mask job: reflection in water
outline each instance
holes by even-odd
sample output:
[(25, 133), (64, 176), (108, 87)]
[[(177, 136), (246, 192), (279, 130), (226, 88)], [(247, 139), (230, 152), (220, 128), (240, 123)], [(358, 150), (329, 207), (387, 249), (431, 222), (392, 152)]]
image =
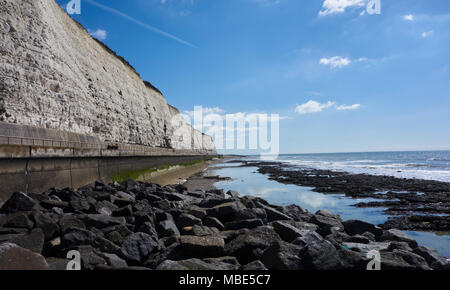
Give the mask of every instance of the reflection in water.
[[(378, 199), (365, 198), (355, 199), (349, 198), (342, 194), (323, 194), (312, 191), (312, 188), (288, 184), (283, 184), (273, 180), (269, 180), (267, 176), (257, 173), (257, 167), (235, 167), (239, 164), (232, 164), (232, 166), (220, 167), (216, 170), (214, 174), (224, 177), (231, 177), (231, 180), (217, 182), (214, 186), (226, 190), (233, 190), (237, 191), (242, 195), (250, 195), (263, 198), (270, 203), (284, 206), (292, 204), (296, 204), (313, 213), (321, 209), (325, 209), (340, 215), (344, 220), (357, 219), (366, 221), (375, 224), (381, 224), (387, 221), (388, 216), (382, 213), (387, 208), (357, 208), (352, 205), (362, 202), (381, 201)], [(413, 232), (406, 232), (411, 236), (415, 238), (419, 244), (428, 246), (437, 250), (443, 255), (450, 257), (450, 236), (439, 236), (433, 233)]]

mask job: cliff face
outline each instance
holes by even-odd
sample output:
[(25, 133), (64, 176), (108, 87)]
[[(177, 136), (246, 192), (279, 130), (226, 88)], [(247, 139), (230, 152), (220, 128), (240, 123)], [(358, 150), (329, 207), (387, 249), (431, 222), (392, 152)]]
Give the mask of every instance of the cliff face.
[(77, 23), (64, 12), (54, 0), (0, 0), (0, 121), (61, 130), (100, 137), (103, 141), (166, 147), (170, 146), (176, 149), (194, 149), (215, 150), (212, 139), (193, 129), (190, 125), (185, 123), (178, 110), (169, 106), (160, 92), (149, 84), (145, 84), (141, 78), (127, 62), (116, 55), (94, 39)]

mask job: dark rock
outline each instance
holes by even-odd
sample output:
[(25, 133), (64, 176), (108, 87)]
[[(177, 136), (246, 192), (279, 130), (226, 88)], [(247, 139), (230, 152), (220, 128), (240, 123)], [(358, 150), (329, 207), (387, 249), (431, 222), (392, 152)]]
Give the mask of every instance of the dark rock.
[(255, 229), (251, 230), (244, 234), (238, 236), (225, 245), (225, 250), (226, 254), (230, 256), (234, 256), (238, 259), (241, 264), (246, 264), (255, 260), (259, 259), (257, 250), (264, 250), (272, 244), (282, 239), (279, 236), (272, 227), (268, 226), (263, 226)]
[(257, 260), (243, 266), (241, 269), (245, 271), (263, 271), (268, 270), (264, 264), (261, 261)]
[(201, 219), (191, 215), (183, 213), (177, 218), (176, 223), (178, 229), (183, 229), (181, 228), (197, 225), (202, 225), (202, 223)]
[(267, 206), (263, 209), (265, 209), (267, 215), (267, 219), (269, 222), (281, 220), (291, 220), (292, 218), (285, 214), (271, 207)]
[(230, 221), (232, 221), (235, 214), (241, 210), (245, 209), (245, 207), (241, 202), (237, 201), (238, 202), (230, 202), (219, 205), (207, 210), (207, 214), (210, 216), (218, 218), (222, 223)]
[(113, 211), (118, 209), (118, 207), (112, 203), (106, 200), (104, 200), (97, 202), (94, 206), (95, 210), (98, 214), (102, 214), (111, 215)]
[(223, 239), (218, 237), (208, 236), (203, 237), (191, 236), (180, 236), (180, 248), (181, 248), (185, 258), (193, 258), (191, 257), (206, 258), (219, 257), (224, 254), (224, 249), (225, 243)]
[(80, 228), (71, 228), (62, 236), (61, 241), (61, 246), (64, 248), (70, 248), (75, 246), (86, 245), (93, 245), (95, 240), (96, 240), (97, 236), (96, 234), (88, 230)]
[(369, 244), (371, 242), (367, 237), (360, 235), (355, 235), (350, 237), (345, 241), (347, 242), (360, 243), (365, 244)]
[(155, 228), (152, 223), (148, 222), (144, 222), (138, 229), (138, 232), (142, 232), (147, 234), (153, 237), (157, 242), (158, 238), (159, 240), (157, 232)]
[(236, 270), (236, 266), (230, 264), (218, 262), (212, 263), (208, 263), (196, 258), (191, 259), (178, 261), (166, 260), (159, 265), (156, 269), (159, 270), (179, 270), (177, 271), (194, 270)]
[(227, 191), (226, 195), (228, 195), (234, 198), (238, 198), (240, 196), (239, 193), (233, 190), (228, 190), (230, 191)]
[(59, 221), (59, 225), (62, 233), (64, 233), (68, 231), (69, 229), (74, 228), (78, 228), (85, 229), (86, 227), (84, 223), (79, 219), (72, 215), (64, 215)]
[(188, 190), (189, 189), (185, 186), (181, 184), (177, 184), (174, 188), (177, 192), (182, 193)]
[(356, 235), (360, 235), (367, 232), (374, 234), (376, 237), (380, 237), (382, 235), (383, 231), (382, 229), (377, 227), (372, 224), (363, 221), (357, 220), (349, 220), (342, 223), (346, 232), (350, 235), (352, 236)]
[(244, 220), (256, 219), (260, 219), (264, 222), (267, 222), (267, 217), (266, 212), (264, 209), (260, 208), (248, 208), (241, 210), (235, 214), (234, 219), (235, 221)]
[(275, 230), (280, 236), (283, 240), (287, 242), (291, 242), (297, 238), (303, 235), (302, 231), (305, 232), (285, 222), (280, 221), (276, 221), (272, 223), (272, 225)]
[(112, 216), (115, 217), (129, 217), (133, 215), (133, 212), (131, 204), (126, 206), (112, 211)]
[(217, 228), (218, 230), (222, 231), (225, 227), (217, 218), (213, 217), (210, 217), (208, 216), (203, 219), (203, 223), (205, 226)]
[(105, 253), (100, 253), (101, 257), (103, 257), (109, 266), (111, 266), (112, 269), (120, 269), (128, 267), (128, 266), (125, 260), (122, 259), (115, 254)]
[(15, 244), (11, 243), (2, 243), (0, 246), (0, 270), (48, 270), (49, 266), (43, 256), (39, 254), (23, 248)]
[(228, 230), (237, 230), (245, 228), (250, 229), (257, 228), (255, 227), (263, 226), (263, 222), (259, 219), (252, 219), (248, 220), (242, 220), (231, 222), (225, 224), (225, 229)]
[(105, 236), (105, 238), (117, 245), (120, 246), (122, 245), (125, 239), (118, 231), (114, 231), (107, 233)]
[(91, 206), (87, 199), (83, 197), (76, 194), (73, 194), (70, 198), (70, 199), (69, 203), (74, 212), (89, 212), (90, 206)]
[(83, 270), (93, 270), (97, 267), (101, 265), (107, 265), (107, 263), (104, 258), (101, 257), (99, 252), (95, 250), (92, 246), (82, 245), (84, 246), (78, 246), (73, 248), (73, 250), (79, 251), (81, 260), (81, 265)]
[(89, 227), (94, 227), (100, 229), (112, 226), (117, 225), (125, 224), (125, 219), (122, 217), (111, 217), (107, 215), (101, 214), (87, 214), (89, 215), (82, 216), (82, 221)]
[(46, 214), (39, 212), (33, 212), (32, 217), (35, 222), (35, 226), (42, 229), (45, 236), (45, 240), (47, 241), (55, 237), (55, 236), (59, 231), (59, 227), (57, 223), (47, 214)]
[(133, 264), (140, 263), (144, 262), (149, 255), (157, 248), (158, 244), (153, 238), (153, 237), (149, 235), (144, 233), (139, 232), (129, 236), (123, 243), (121, 248), (118, 254), (129, 263)]
[(17, 235), (13, 238), (8, 241), (9, 242), (13, 243), (23, 248), (33, 251), (33, 252), (41, 254), (43, 249), (44, 243), (44, 234), (42, 230), (38, 228), (36, 228), (27, 233), (28, 234), (23, 234)]
[(1, 213), (7, 213), (5, 214), (12, 213), (30, 211), (31, 211), (36, 204), (37, 204), (37, 201), (33, 199), (26, 194), (21, 192), (15, 192), (3, 205), (0, 210)]
[(197, 206), (192, 206), (188, 211), (187, 209), (187, 214), (189, 214), (196, 217), (200, 219), (203, 219), (206, 215), (206, 210), (201, 208)]
[(65, 209), (69, 207), (69, 203), (67, 202), (51, 199), (47, 199), (49, 200), (44, 200), (40, 202), (40, 204), (43, 208), (47, 209), (58, 208)]
[(406, 262), (402, 257), (402, 256), (404, 256), (399, 253), (387, 252), (382, 252), (380, 253), (381, 263), (381, 270), (411, 270), (415, 269), (415, 267)]
[(339, 217), (329, 214), (326, 213), (328, 212), (320, 211), (321, 215), (316, 213), (310, 220), (310, 222), (319, 226), (318, 232), (323, 236), (327, 236), (327, 235), (332, 233), (332, 228), (335, 228), (339, 230), (343, 230), (345, 228), (344, 227)]
[(186, 227), (181, 230), (181, 234), (184, 235), (203, 236), (209, 236), (217, 234), (219, 232), (216, 228), (212, 228), (204, 226), (195, 225), (191, 227)]
[(336, 249), (330, 242), (322, 238), (318, 233), (311, 231), (306, 231), (301, 237), (297, 238), (293, 243), (300, 246), (305, 247), (305, 252), (302, 258), (306, 269), (325, 270), (334, 270), (342, 268), (342, 265), (340, 261), (340, 258)]
[(50, 268), (50, 270), (63, 271), (67, 269), (67, 265), (69, 261), (69, 260), (61, 258), (53, 257), (49, 257), (45, 259)]
[(159, 223), (157, 229), (159, 236), (162, 237), (178, 236), (181, 234), (180, 233), (177, 227), (173, 221), (171, 220), (164, 220)]
[(34, 227), (34, 223), (29, 218), (29, 213), (25, 212), (18, 212), (7, 215), (3, 219), (4, 228), (5, 227), (18, 228), (22, 228), (31, 229)]
[(230, 200), (217, 197), (216, 196), (212, 196), (202, 200), (199, 204), (200, 207), (205, 208), (212, 208), (216, 206), (230, 202)]
[(414, 253), (423, 257), (432, 268), (438, 270), (448, 270), (450, 269), (450, 265), (447, 259), (443, 257), (436, 251), (428, 247), (422, 246), (413, 250)]
[(300, 246), (287, 243), (283, 241), (278, 241), (265, 250), (263, 256), (262, 254), (261, 260), (266, 267), (271, 270), (302, 270), (304, 267), (300, 256), (304, 248)]
[(384, 231), (381, 237), (382, 242), (383, 241), (394, 241), (407, 242), (412, 248), (416, 248), (418, 245), (416, 241), (401, 231), (394, 229), (389, 229), (391, 230)]

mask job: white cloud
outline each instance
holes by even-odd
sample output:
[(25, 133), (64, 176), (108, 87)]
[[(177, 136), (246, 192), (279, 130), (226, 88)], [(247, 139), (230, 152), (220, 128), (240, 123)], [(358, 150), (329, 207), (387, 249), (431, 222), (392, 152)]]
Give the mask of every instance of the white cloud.
[(298, 114), (302, 115), (320, 112), (335, 105), (335, 103), (330, 101), (328, 103), (322, 104), (318, 102), (311, 100), (306, 103), (298, 106), (297, 106), (295, 110)]
[(414, 15), (410, 14), (406, 15), (404, 15), (403, 18), (404, 20), (409, 21), (414, 21)]
[(100, 40), (105, 40), (107, 37), (107, 32), (106, 30), (98, 29), (94, 31), (88, 30), (88, 31), (91, 36)]
[(422, 38), (426, 38), (432, 35), (433, 33), (433, 31), (426, 31), (428, 32), (424, 32), (421, 34)]
[(352, 105), (348, 105), (350, 106), (345, 105), (341, 105), (336, 108), (336, 110), (342, 111), (345, 110), (356, 110), (360, 108), (362, 106), (359, 104), (354, 104)]
[(333, 68), (341, 68), (347, 66), (351, 63), (351, 60), (347, 58), (339, 57), (341, 56), (333, 56), (335, 57), (328, 58), (324, 58), (320, 59), (320, 64), (326, 65), (330, 65), (332, 69)]
[(319, 13), (319, 16), (323, 16), (332, 14), (343, 13), (347, 8), (362, 7), (367, 3), (367, 0), (325, 0), (322, 5), (322, 9)]
[(362, 57), (357, 60), (359, 62), (364, 62), (370, 60), (366, 57)]

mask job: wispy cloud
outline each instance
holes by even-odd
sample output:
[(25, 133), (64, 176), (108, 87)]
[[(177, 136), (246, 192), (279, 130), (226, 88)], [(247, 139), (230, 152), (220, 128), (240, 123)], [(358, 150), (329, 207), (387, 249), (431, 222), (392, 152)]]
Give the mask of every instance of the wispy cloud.
[(366, 5), (367, 1), (368, 0), (325, 0), (322, 5), (322, 9), (319, 13), (319, 16), (324, 16), (332, 14), (343, 13), (348, 8), (362, 7)]
[(301, 105), (298, 105), (295, 109), (296, 113), (303, 115), (321, 112), (325, 110), (330, 108), (334, 108), (339, 111), (350, 110), (356, 110), (360, 108), (362, 104), (345, 105), (341, 105), (337, 106), (335, 102), (329, 101), (326, 103), (322, 103), (312, 100), (311, 100), (306, 103)]
[(423, 37), (421, 38), (427, 38), (433, 34), (433, 31), (425, 31), (427, 32), (422, 32), (421, 36)]
[(147, 24), (128, 15), (120, 11), (110, 7), (104, 5), (97, 2), (93, 0), (85, 0), (85, 1), (94, 6), (123, 18), (132, 22), (148, 30), (161, 35), (167, 38), (171, 39), (188, 46), (190, 47), (194, 47), (196, 46), (180, 38), (169, 33), (152, 26)]
[(403, 18), (404, 20), (409, 21), (414, 21), (415, 17), (414, 19), (414, 15), (410, 14), (406, 15), (404, 15)]
[(298, 114), (303, 115), (320, 112), (335, 105), (335, 103), (330, 101), (327, 103), (322, 104), (316, 101), (311, 100), (306, 103), (298, 106), (297, 106), (295, 110)]
[(340, 68), (348, 66), (351, 62), (352, 61), (348, 58), (346, 58), (339, 56), (333, 56), (335, 57), (328, 58), (324, 58), (320, 59), (320, 64), (324, 65), (328, 65), (332, 68)]
[(106, 30), (98, 29), (93, 31), (89, 29), (88, 30), (88, 31), (91, 36), (100, 40), (105, 40), (107, 37), (107, 32)]
[(336, 108), (336, 110), (342, 111), (345, 110), (356, 110), (360, 108), (361, 106), (361, 104), (356, 104), (352, 105), (341, 105)]

